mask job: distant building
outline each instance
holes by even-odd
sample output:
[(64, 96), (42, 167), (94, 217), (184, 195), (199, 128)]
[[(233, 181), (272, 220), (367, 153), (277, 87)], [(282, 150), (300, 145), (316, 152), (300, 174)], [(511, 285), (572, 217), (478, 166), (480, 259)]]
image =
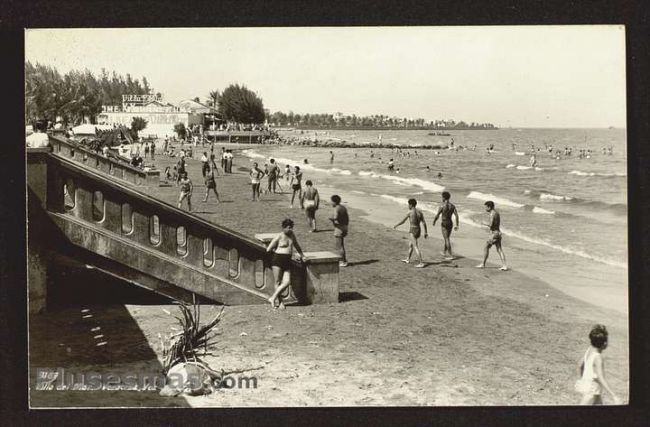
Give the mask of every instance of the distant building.
[(213, 118), (217, 112), (212, 108), (191, 100), (184, 100), (175, 105), (163, 101), (161, 96), (155, 95), (122, 95), (122, 105), (112, 105), (102, 106), (102, 112), (97, 116), (98, 123), (112, 125), (123, 125), (129, 127), (134, 117), (141, 117), (147, 121), (147, 127), (139, 134), (143, 136), (151, 135), (159, 137), (172, 136), (174, 132), (174, 124), (183, 123), (186, 128), (205, 125), (206, 118)]

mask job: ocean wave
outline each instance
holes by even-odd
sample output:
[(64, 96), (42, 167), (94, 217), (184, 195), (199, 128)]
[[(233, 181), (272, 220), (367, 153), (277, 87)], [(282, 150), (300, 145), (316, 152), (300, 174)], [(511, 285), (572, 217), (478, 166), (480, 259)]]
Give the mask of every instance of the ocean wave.
[[(627, 268), (627, 263), (611, 259), (588, 253), (582, 250), (558, 245), (536, 237), (533, 237), (502, 227), (501, 230), (504, 235), (512, 237), (534, 244), (542, 246), (568, 254), (598, 262), (608, 265), (625, 269)], [(472, 212), (463, 212), (459, 214), (460, 221), (464, 224), (477, 228), (487, 229), (486, 226), (475, 221), (471, 218)]]
[(356, 190), (351, 190), (351, 193), (359, 194), (363, 195), (367, 195), (368, 193), (362, 191)]
[(507, 199), (496, 196), (492, 194), (487, 194), (475, 191), (471, 191), (466, 197), (468, 198), (480, 200), (485, 201), (491, 200), (497, 205), (507, 206), (515, 208), (520, 208), (525, 205)]
[(409, 186), (417, 186), (431, 192), (436, 192), (438, 193), (444, 191), (445, 187), (439, 185), (432, 182), (417, 178), (409, 178), (401, 177), (394, 175), (390, 175), (378, 174), (372, 171), (359, 171), (357, 175), (361, 176), (375, 178), (379, 178), (391, 181), (398, 185)]
[(571, 197), (559, 195), (556, 195), (548, 193), (542, 193), (540, 194), (539, 195), (539, 199), (545, 201), (571, 201), (574, 199)]
[(627, 263), (603, 257), (588, 253), (582, 250), (563, 246), (552, 243), (542, 239), (525, 235), (502, 227), (501, 230), (504, 234), (510, 236), (535, 244), (547, 247), (568, 254), (577, 256), (608, 265), (625, 269), (627, 268)]
[(516, 155), (521, 156), (523, 156), (527, 153), (523, 152), (515, 152)]
[(530, 197), (544, 202), (555, 203), (564, 203), (575, 206), (579, 206), (591, 209), (595, 212), (602, 210), (606, 210), (621, 215), (626, 215), (628, 208), (626, 203), (610, 203), (602, 201), (587, 200), (569, 196), (552, 194), (552, 193), (544, 191), (536, 191), (524, 190), (524, 193)]
[(605, 173), (589, 172), (585, 172), (577, 170), (573, 170), (567, 173), (570, 175), (583, 176), (595, 177), (593, 176), (602, 177), (627, 177), (627, 173)]
[(533, 213), (544, 214), (548, 214), (553, 215), (556, 213), (553, 211), (548, 210), (535, 206), (534, 206), (532, 210)]
[(514, 164), (510, 164), (506, 165), (506, 168), (514, 168), (517, 166)]

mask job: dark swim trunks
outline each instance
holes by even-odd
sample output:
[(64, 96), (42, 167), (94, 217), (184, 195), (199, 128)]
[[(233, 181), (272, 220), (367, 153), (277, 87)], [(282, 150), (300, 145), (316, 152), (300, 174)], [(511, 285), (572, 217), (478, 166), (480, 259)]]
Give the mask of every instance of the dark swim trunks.
[(287, 254), (280, 254), (274, 253), (272, 258), (272, 262), (271, 265), (274, 266), (279, 267), (283, 270), (290, 270), (291, 266), (291, 255)]
[(294, 191), (297, 191), (301, 189), (301, 185), (299, 184), (293, 184), (292, 187)]
[(491, 232), (491, 236), (490, 237), (487, 241), (487, 245), (490, 246), (497, 244), (500, 244), (502, 240), (502, 236), (500, 231), (496, 230), (495, 230)]
[(417, 240), (421, 235), (421, 227), (417, 226), (411, 226), (410, 228), (410, 232)]

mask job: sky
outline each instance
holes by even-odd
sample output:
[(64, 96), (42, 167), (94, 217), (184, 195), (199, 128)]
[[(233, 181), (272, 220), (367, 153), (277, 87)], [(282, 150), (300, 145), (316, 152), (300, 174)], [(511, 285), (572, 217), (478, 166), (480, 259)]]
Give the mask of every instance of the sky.
[(244, 84), (260, 95), (269, 110), (300, 113), (337, 113), (364, 115), (380, 114), (411, 118), (463, 120), (467, 122), (488, 122), (500, 127), (626, 127), (625, 32), (624, 26), (477, 26), (473, 27), (345, 27), (106, 29), (50, 29), (26, 30), (25, 47), (26, 60), (54, 66), (61, 72), (82, 68), (98, 74), (102, 68), (139, 78), (146, 76), (150, 85), (170, 103), (198, 96), (203, 100), (211, 90), (222, 90), (232, 83)]

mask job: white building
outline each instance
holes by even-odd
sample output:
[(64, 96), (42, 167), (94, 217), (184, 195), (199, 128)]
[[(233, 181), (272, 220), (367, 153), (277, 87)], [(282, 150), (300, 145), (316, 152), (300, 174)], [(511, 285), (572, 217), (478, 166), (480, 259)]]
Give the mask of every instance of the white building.
[(98, 123), (111, 125), (115, 124), (130, 127), (133, 117), (141, 117), (147, 121), (147, 127), (140, 132), (141, 136), (171, 137), (174, 133), (174, 125), (182, 123), (187, 127), (204, 124), (204, 115), (212, 113), (213, 109), (204, 105), (191, 100), (185, 100), (175, 105), (163, 102), (162, 97), (155, 95), (123, 95), (122, 106), (102, 106), (102, 112), (97, 116)]

